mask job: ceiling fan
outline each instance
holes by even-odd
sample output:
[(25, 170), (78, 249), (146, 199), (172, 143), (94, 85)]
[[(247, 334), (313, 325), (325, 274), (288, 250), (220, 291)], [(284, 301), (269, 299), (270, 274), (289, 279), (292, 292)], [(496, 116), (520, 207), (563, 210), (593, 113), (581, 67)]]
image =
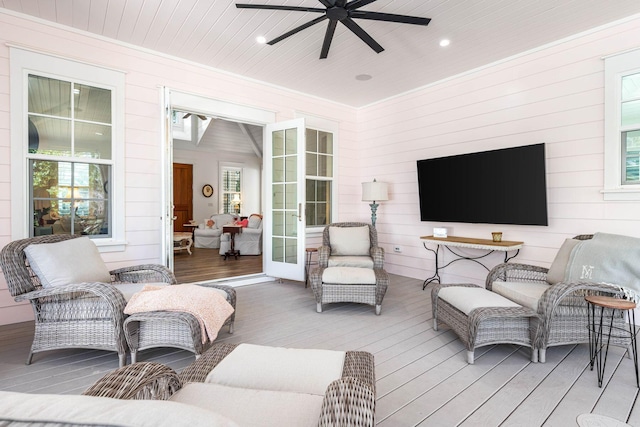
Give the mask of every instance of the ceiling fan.
[(322, 13), (323, 15), (295, 28), (288, 32), (266, 43), (272, 45), (316, 24), (325, 20), (329, 20), (321, 52), (320, 59), (327, 58), (336, 27), (339, 21), (344, 25), (377, 53), (383, 52), (384, 48), (379, 44), (353, 20), (353, 18), (392, 22), (427, 26), (431, 20), (427, 18), (357, 10), (377, 0), (318, 0), (326, 8), (269, 5), (247, 4), (236, 4), (236, 8), (251, 9), (261, 9), (308, 12)]
[[(207, 117), (203, 115), (197, 114), (195, 115), (201, 120), (206, 121), (207, 119)], [(186, 113), (183, 117), (183, 119), (185, 119), (189, 118), (192, 114), (193, 113)]]

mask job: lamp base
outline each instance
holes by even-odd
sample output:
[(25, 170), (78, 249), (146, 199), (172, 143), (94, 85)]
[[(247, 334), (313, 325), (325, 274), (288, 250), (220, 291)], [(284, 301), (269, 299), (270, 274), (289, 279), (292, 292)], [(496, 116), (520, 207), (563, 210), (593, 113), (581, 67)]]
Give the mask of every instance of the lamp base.
[(377, 215), (376, 216), (377, 209), (379, 205), (375, 201), (369, 205), (371, 209), (371, 219), (373, 227), (375, 227)]

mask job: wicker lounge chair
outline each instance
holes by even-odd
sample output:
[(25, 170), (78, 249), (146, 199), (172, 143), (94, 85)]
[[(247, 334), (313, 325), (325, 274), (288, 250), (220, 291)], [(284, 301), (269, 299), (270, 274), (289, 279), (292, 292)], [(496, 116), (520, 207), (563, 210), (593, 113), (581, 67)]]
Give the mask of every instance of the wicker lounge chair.
[[(376, 306), (376, 314), (380, 314), (382, 302), (389, 283), (389, 278), (384, 268), (384, 249), (378, 246), (377, 231), (372, 225), (366, 223), (352, 222), (331, 223), (323, 230), (323, 246), (318, 248), (318, 266), (310, 272), (309, 279), (317, 304), (317, 311), (321, 312), (323, 303), (346, 302), (352, 302), (368, 304)], [(369, 233), (369, 247), (367, 253), (363, 255), (337, 255), (337, 250), (331, 244), (330, 229), (339, 228), (362, 227), (368, 227)], [(343, 269), (339, 275), (346, 276), (355, 271), (350, 269), (373, 269), (373, 278), (366, 285), (362, 282), (355, 283), (349, 280), (328, 282), (322, 279), (325, 271), (334, 268), (339, 268)]]
[[(43, 288), (38, 277), (29, 266), (24, 250), (28, 245), (55, 243), (78, 237), (73, 235), (47, 235), (10, 242), (0, 251), (0, 263), (11, 294), (16, 301), (30, 301), (35, 315), (35, 330), (33, 343), (26, 363), (30, 365), (34, 353), (63, 348), (91, 348), (118, 352), (120, 367), (126, 362), (127, 345), (124, 326), (126, 316), (123, 312), (126, 302), (122, 292), (112, 285), (132, 283), (164, 282), (175, 286), (176, 280), (172, 272), (163, 266), (150, 264), (122, 268), (110, 271), (111, 283), (72, 283), (55, 287)], [(127, 330), (136, 350), (153, 347), (178, 347), (193, 351), (197, 355), (203, 352), (210, 343), (202, 344), (200, 327), (193, 315), (179, 312), (152, 312), (137, 315), (134, 322), (129, 322)], [(213, 286), (225, 291), (229, 302), (235, 307), (235, 290), (226, 286)], [(225, 323), (232, 332), (235, 313)], [(137, 325), (141, 325), (142, 334), (138, 334)]]
[[(512, 263), (505, 263), (497, 266), (491, 270), (486, 279), (486, 289), (493, 290), (494, 282), (498, 281), (509, 282), (522, 282), (529, 283), (533, 286), (542, 284), (544, 291), (539, 298), (537, 308), (539, 318), (531, 318), (537, 333), (535, 346), (539, 349), (539, 361), (544, 363), (546, 358), (546, 348), (553, 346), (584, 343), (589, 343), (589, 338), (587, 306), (584, 296), (591, 295), (622, 296), (622, 292), (615, 287), (604, 284), (585, 282), (568, 283), (562, 282), (551, 285), (547, 282), (548, 268), (531, 265)], [(627, 347), (630, 343), (627, 338), (612, 338), (610, 344)], [(614, 318), (614, 326), (626, 328), (624, 316), (621, 314)], [(593, 235), (580, 235), (573, 238), (579, 240), (586, 240), (591, 239)]]

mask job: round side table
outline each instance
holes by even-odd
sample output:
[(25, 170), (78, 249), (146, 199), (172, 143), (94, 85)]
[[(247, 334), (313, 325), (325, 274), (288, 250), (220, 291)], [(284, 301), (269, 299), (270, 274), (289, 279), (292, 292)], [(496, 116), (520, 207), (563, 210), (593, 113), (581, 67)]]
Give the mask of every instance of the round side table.
[[(639, 377), (636, 340), (635, 314), (633, 310), (637, 307), (635, 302), (613, 297), (601, 296), (585, 296), (587, 302), (590, 355), (590, 366), (592, 371), (595, 363), (597, 368), (598, 378), (598, 386), (602, 387), (604, 373), (610, 340), (612, 336), (616, 338), (624, 338), (629, 337), (631, 356), (634, 361), (636, 381), (637, 386), (640, 388), (640, 381)], [(617, 310), (628, 313), (629, 330), (613, 326), (613, 320)], [(599, 316), (596, 316), (596, 306), (600, 309)]]

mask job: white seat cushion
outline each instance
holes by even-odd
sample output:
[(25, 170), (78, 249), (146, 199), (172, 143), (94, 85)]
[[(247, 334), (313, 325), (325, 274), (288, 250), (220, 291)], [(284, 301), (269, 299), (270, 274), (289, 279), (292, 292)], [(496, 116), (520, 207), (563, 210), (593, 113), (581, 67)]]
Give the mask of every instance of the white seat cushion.
[(193, 406), (212, 410), (244, 427), (309, 427), (318, 425), (324, 396), (320, 396), (313, 394), (266, 390), (259, 390), (233, 387), (207, 383), (189, 383), (171, 397), (172, 401), (186, 403)]
[(159, 287), (169, 286), (169, 284), (165, 282), (155, 282), (151, 283), (120, 283), (112, 285), (116, 288), (122, 293), (124, 298), (127, 303), (134, 294), (141, 291), (145, 285), (149, 285)]
[(55, 243), (37, 244), (32, 244), (26, 247), (24, 251), (31, 267), (40, 280), (44, 288), (75, 283), (92, 282), (98, 282), (111, 283), (111, 275), (93, 241), (86, 237), (81, 237)]
[(538, 302), (543, 293), (551, 286), (545, 283), (535, 282), (507, 282), (495, 281), (492, 285), (493, 291), (513, 301), (537, 311), (538, 307)]
[(298, 349), (263, 346), (248, 344), (240, 344), (215, 367), (206, 378), (205, 382), (234, 387), (264, 390), (304, 393), (324, 396), (327, 386), (333, 381), (341, 377), (344, 364), (345, 352), (338, 351), (311, 349)]
[(369, 226), (353, 227), (345, 227), (329, 226), (329, 236), (331, 251), (331, 255), (341, 255), (345, 256), (354, 255), (358, 256), (369, 255), (370, 247), (369, 230)]
[(369, 256), (330, 256), (328, 262), (328, 267), (354, 267), (374, 269), (374, 264), (373, 259)]
[(451, 305), (467, 315), (475, 309), (483, 307), (520, 307), (520, 305), (498, 294), (479, 287), (475, 288), (459, 286), (449, 286), (441, 289), (438, 293), (438, 298), (446, 301)]
[(322, 281), (323, 283), (334, 284), (367, 284), (376, 285), (376, 278), (374, 270), (369, 268), (347, 267), (330, 267), (323, 270)]

